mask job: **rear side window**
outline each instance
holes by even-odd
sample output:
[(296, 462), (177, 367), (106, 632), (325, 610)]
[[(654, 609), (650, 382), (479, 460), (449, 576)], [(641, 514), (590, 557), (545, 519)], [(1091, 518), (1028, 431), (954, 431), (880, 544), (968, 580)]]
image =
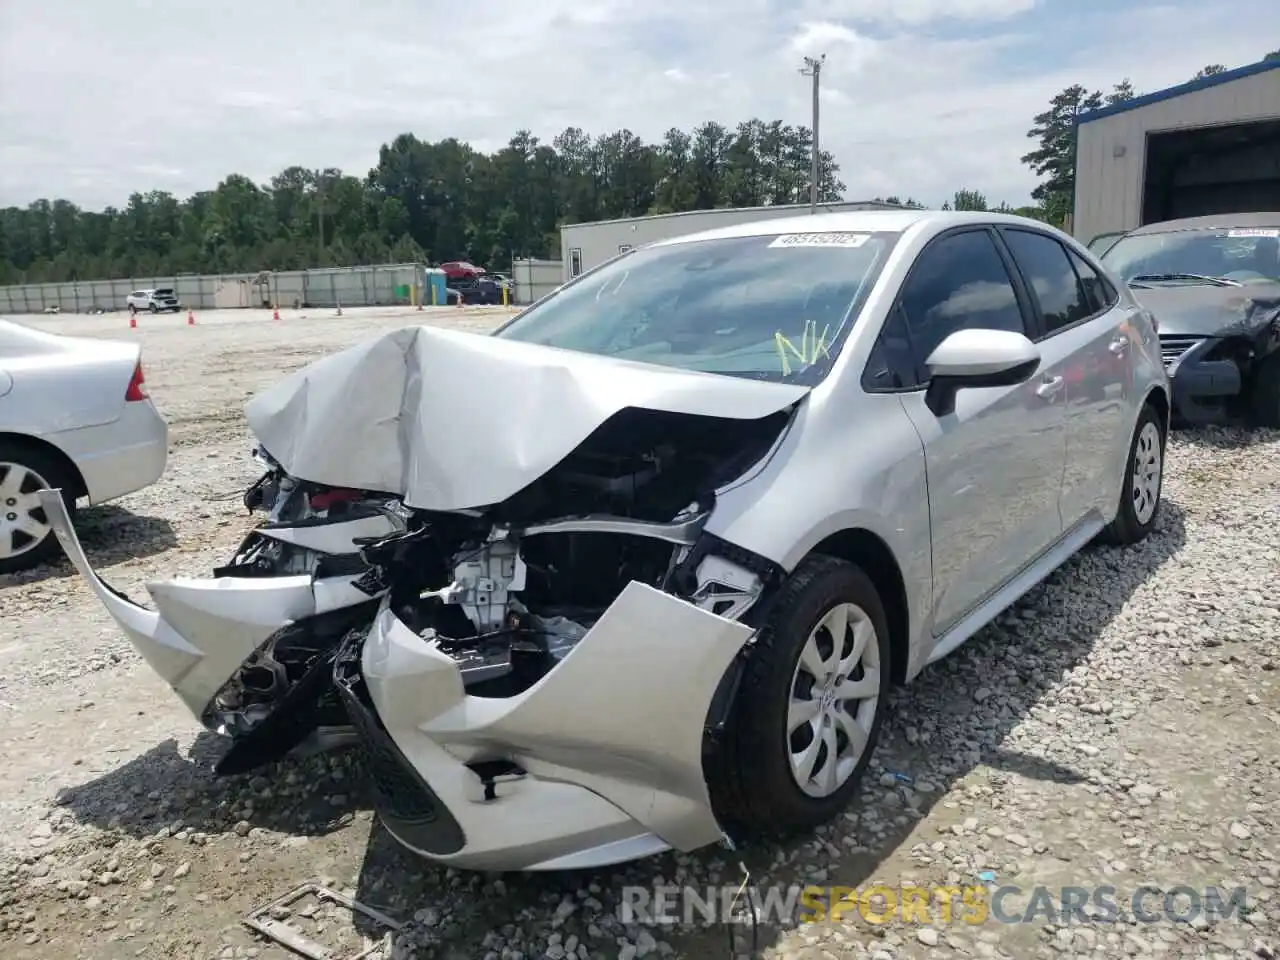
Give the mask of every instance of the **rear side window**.
[(1118, 294), (1107, 280), (1103, 277), (1086, 261), (1073, 251), (1068, 248), (1067, 253), (1074, 267), (1084, 294), (1093, 314), (1098, 314), (1114, 305), (1118, 299)]
[(1041, 308), (1047, 334), (1069, 326), (1097, 312), (1088, 302), (1065, 248), (1055, 239), (1044, 234), (1022, 230), (1004, 230), (1004, 237), (1016, 261)]

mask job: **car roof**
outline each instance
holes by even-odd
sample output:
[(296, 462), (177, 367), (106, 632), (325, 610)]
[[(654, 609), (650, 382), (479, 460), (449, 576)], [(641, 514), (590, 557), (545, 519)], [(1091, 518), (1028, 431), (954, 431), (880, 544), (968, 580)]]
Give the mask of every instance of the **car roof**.
[(1048, 227), (1045, 223), (1016, 215), (989, 212), (953, 211), (905, 209), (901, 210), (875, 210), (799, 215), (791, 217), (751, 221), (657, 241), (651, 246), (658, 247), (699, 241), (757, 236), (774, 236), (796, 233), (856, 232), (901, 232), (919, 224), (928, 224), (940, 230), (953, 226), (982, 223)]
[(1142, 226), (1130, 232), (1127, 236), (1146, 235), (1184, 231), (1194, 231), (1216, 229), (1234, 229), (1262, 227), (1280, 227), (1280, 211), (1218, 214), (1158, 222)]

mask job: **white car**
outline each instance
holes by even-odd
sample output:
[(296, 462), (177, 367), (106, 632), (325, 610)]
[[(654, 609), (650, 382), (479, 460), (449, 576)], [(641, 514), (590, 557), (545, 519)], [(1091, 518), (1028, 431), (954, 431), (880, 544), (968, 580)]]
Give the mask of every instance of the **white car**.
[[(489, 336), (425, 326), (398, 329), (307, 366), (250, 401), (247, 421), (273, 464), (270, 489), (311, 485), (330, 515), (260, 529), (300, 550), (286, 569), (245, 557), (205, 578), (150, 583), (153, 610), (131, 602), (92, 572), (52, 493), (44, 494), (71, 558), (132, 642), (204, 724), (231, 737), (240, 761), (265, 761), (344, 709), (369, 758), (378, 815), (393, 836), (422, 856), (457, 867), (499, 871), (585, 868), (769, 832), (810, 830), (846, 808), (872, 755), (890, 689), (951, 652), (1097, 536), (1130, 545), (1158, 524), (1170, 393), (1152, 320), (1124, 285), (1073, 239), (1040, 223), (1003, 214), (898, 210), (762, 221), (673, 239), (625, 254), (570, 282)], [(334, 491), (366, 507), (334, 515)], [(397, 500), (382, 510), (367, 491)]]
[(58, 542), (36, 492), (42, 488), (62, 489), (67, 512), (72, 514), (78, 497), (97, 505), (153, 484), (163, 473), (167, 456), (167, 426), (148, 397), (139, 346), (135, 343), (61, 336), (0, 320), (0, 574), (26, 569), (49, 559), (58, 549)]
[(126, 308), (135, 311), (147, 311), (152, 313), (165, 312), (180, 312), (180, 305), (175, 290), (171, 288), (158, 288), (133, 291), (126, 296)]

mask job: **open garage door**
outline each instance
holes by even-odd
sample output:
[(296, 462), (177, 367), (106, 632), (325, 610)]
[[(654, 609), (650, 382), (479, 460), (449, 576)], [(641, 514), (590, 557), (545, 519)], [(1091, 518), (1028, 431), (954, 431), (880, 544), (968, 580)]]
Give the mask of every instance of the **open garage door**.
[(1225, 213), (1280, 210), (1280, 119), (1182, 131), (1148, 134), (1142, 217), (1142, 225), (1173, 219)]

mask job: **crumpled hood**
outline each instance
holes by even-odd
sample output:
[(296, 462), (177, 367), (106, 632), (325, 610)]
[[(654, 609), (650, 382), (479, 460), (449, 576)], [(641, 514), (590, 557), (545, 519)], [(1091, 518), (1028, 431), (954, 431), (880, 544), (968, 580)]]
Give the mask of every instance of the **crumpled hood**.
[(1160, 334), (1207, 337), (1253, 332), (1280, 314), (1280, 283), (1260, 283), (1234, 287), (1221, 287), (1206, 285), (1190, 285), (1154, 287), (1150, 289), (1134, 288), (1133, 295), (1158, 319)]
[(628, 407), (742, 420), (768, 417), (806, 396), (810, 388), (665, 368), (446, 329), (422, 326), (399, 329), (322, 359), (294, 373), (251, 399), (245, 410), (250, 429), (272, 457), (292, 476), (318, 483), (397, 494), (413, 509), (454, 510), (485, 506), (505, 500), (550, 470), (610, 417)]

